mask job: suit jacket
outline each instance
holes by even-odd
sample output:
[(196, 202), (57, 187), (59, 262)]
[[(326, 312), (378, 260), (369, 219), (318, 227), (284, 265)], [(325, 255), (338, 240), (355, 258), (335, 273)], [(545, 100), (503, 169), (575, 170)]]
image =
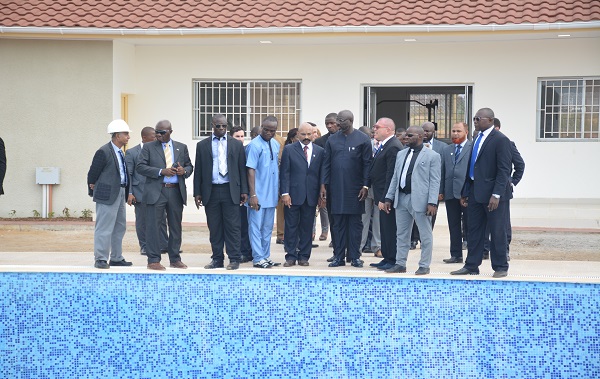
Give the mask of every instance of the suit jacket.
[(131, 184), (129, 193), (132, 193), (135, 197), (137, 202), (143, 202), (143, 194), (145, 181), (146, 177), (142, 175), (137, 171), (136, 166), (139, 160), (139, 156), (142, 150), (142, 145), (140, 144), (136, 146), (127, 150), (125, 157), (126, 164), (130, 179)]
[(3, 187), (3, 183), (5, 176), (7, 165), (5, 147), (4, 141), (0, 137), (0, 195), (4, 194)]
[[(139, 160), (136, 166), (138, 172), (146, 177), (146, 181), (144, 187), (144, 202), (147, 204), (154, 204), (158, 201), (162, 188), (164, 177), (158, 174), (160, 170), (166, 168), (166, 161), (161, 141), (153, 141), (145, 145), (140, 154)], [(185, 170), (185, 175), (179, 176), (178, 181), (180, 193), (182, 197), (183, 203), (186, 206), (187, 198), (187, 193), (185, 181), (193, 172), (193, 166), (189, 157), (187, 146), (179, 142), (173, 141), (174, 163), (178, 161)]]
[[(108, 144), (104, 145), (97, 150), (94, 156), (87, 176), (88, 194), (93, 197), (93, 201), (98, 203), (110, 205), (116, 201), (121, 188), (121, 181), (119, 165), (119, 161), (110, 141)], [(130, 180), (128, 180), (126, 191), (129, 191)], [(89, 184), (94, 184), (94, 190), (89, 189)], [(127, 177), (130, 174), (126, 173)]]
[(525, 167), (525, 163), (516, 146), (514, 142), (510, 141), (511, 145), (512, 161), (513, 170), (510, 182), (515, 186), (520, 182), (523, 176)]
[(472, 141), (467, 140), (458, 157), (458, 159), (455, 163), (455, 152), (456, 148), (455, 144), (450, 144), (445, 147), (441, 155), (442, 166), (441, 164), (442, 173), (441, 177), (440, 194), (443, 194), (445, 200), (454, 199), (461, 199), (462, 191), (466, 178), (470, 156), (472, 151)]
[(393, 137), (387, 141), (383, 147), (373, 159), (369, 175), (370, 183), (367, 185), (372, 188), (375, 202), (384, 202), (386, 194), (392, 179), (394, 172), (396, 159), (398, 152), (403, 148), (401, 143), (397, 138)]
[[(415, 162), (411, 178), (411, 202), (413, 209), (417, 212), (427, 212), (427, 204), (437, 204), (440, 184), (441, 170), (441, 162), (440, 155), (433, 150), (423, 147)], [(385, 197), (387, 199), (394, 200), (394, 208), (398, 208), (399, 190), (399, 185), (401, 177), (403, 163), (411, 149), (403, 149), (397, 155), (394, 173)]]
[(318, 201), (320, 186), (321, 170), (324, 157), (324, 149), (317, 145), (312, 144), (312, 153), (310, 165), (308, 167), (304, 154), (303, 147), (299, 141), (285, 146), (283, 151), (280, 168), (280, 194), (288, 193), (291, 197), (292, 205), (302, 205), (306, 200), (309, 206), (316, 206)]
[(474, 186), (474, 191), (475, 201), (483, 204), (487, 204), (493, 193), (501, 196), (499, 201), (506, 201), (512, 198), (512, 191), (509, 184), (510, 177), (512, 156), (510, 140), (503, 134), (499, 131), (493, 129), (479, 148), (479, 153), (476, 159), (474, 169), (474, 181), (470, 181), (468, 169), (467, 171), (465, 184), (462, 193), (464, 197), (468, 196), (471, 184)]
[[(227, 135), (227, 166), (229, 181), (229, 187), (232, 203), (239, 204), (241, 194), (248, 194), (248, 189), (245, 152), (243, 144), (239, 141)], [(194, 196), (202, 196), (202, 204), (207, 204), (211, 198), (212, 184), (213, 158), (212, 152), (212, 135), (197, 143), (196, 150), (194, 182), (193, 192)]]
[(448, 144), (434, 138), (433, 137), (431, 144), (434, 151), (441, 155), (443, 151)]

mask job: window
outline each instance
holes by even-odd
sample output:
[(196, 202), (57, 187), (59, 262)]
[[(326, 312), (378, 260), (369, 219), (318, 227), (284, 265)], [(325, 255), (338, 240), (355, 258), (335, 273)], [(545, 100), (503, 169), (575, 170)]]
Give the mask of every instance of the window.
[(279, 121), (278, 135), (286, 136), (288, 130), (297, 127), (300, 119), (300, 81), (291, 80), (287, 81), (219, 81), (193, 80), (193, 116), (194, 138), (196, 139), (208, 136), (212, 133), (211, 124), (212, 115), (220, 113), (227, 117), (228, 127), (239, 126), (246, 130), (247, 137), (252, 128), (260, 125), (265, 116), (274, 115)]
[(538, 119), (539, 140), (567, 139), (584, 140), (599, 140), (600, 122), (600, 78), (547, 78), (538, 80), (538, 93), (539, 99), (537, 112)]
[[(467, 110), (466, 103), (466, 97), (464, 93), (450, 93), (422, 94), (414, 93), (410, 94), (409, 121), (409, 125), (421, 125), (425, 122), (431, 120), (437, 122), (437, 129), (436, 138), (441, 139), (450, 139), (452, 126), (456, 123), (463, 121), (468, 118), (465, 115)], [(432, 108), (433, 102), (437, 102), (437, 106)]]

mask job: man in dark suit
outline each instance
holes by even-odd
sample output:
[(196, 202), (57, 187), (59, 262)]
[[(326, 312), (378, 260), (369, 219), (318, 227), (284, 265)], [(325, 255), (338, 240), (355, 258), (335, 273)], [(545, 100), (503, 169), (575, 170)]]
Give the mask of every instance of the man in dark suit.
[(468, 127), (464, 122), (460, 122), (453, 125), (451, 130), (452, 144), (445, 147), (441, 155), (442, 165), (442, 172), (440, 190), (440, 199), (445, 201), (445, 206), (447, 215), (450, 238), (450, 252), (451, 258), (442, 260), (446, 263), (462, 263), (463, 259), (462, 246), (463, 242), (462, 223), (463, 218), (466, 226), (468, 223), (468, 217), (466, 208), (461, 206), (460, 202), (462, 190), (465, 182), (472, 145), (472, 141), (467, 139)]
[(284, 147), (280, 168), (280, 191), (285, 213), (285, 249), (286, 253), (284, 267), (294, 266), (297, 261), (299, 266), (308, 266), (312, 248), (312, 228), (317, 204), (324, 205), (319, 198), (321, 171), (324, 153), (324, 149), (312, 143), (312, 126), (308, 123), (302, 123), (297, 134), (299, 141), (288, 145)]
[[(94, 235), (94, 247), (95, 267), (101, 269), (107, 269), (111, 266), (131, 266), (132, 262), (127, 262), (122, 255), (122, 242), (126, 229), (126, 215), (125, 210), (126, 196), (130, 184), (124, 155), (121, 149), (126, 145), (129, 139), (129, 127), (125, 121), (119, 119), (111, 122), (107, 127), (107, 131), (111, 136), (111, 141), (96, 151), (87, 176), (88, 193), (96, 204), (96, 219)], [(110, 256), (110, 265), (108, 262)]]
[(507, 241), (505, 221), (509, 200), (512, 196), (509, 184), (509, 179), (511, 167), (511, 148), (509, 139), (500, 132), (493, 128), (494, 112), (488, 108), (483, 108), (478, 111), (473, 119), (478, 135), (474, 142), (467, 172), (467, 176), (462, 193), (461, 204), (466, 207), (468, 200), (468, 253), (464, 267), (450, 273), (454, 275), (477, 275), (482, 261), (486, 227), (489, 223), (490, 231), (492, 236), (491, 257), (494, 278), (506, 277), (508, 272), (507, 251)]
[(161, 253), (159, 249), (159, 229), (166, 209), (169, 230), (168, 253), (171, 267), (184, 269), (188, 267), (181, 260), (180, 251), (182, 236), (182, 230), (181, 226), (183, 207), (186, 203), (187, 195), (185, 179), (192, 174), (193, 169), (186, 144), (171, 140), (172, 128), (171, 124), (167, 119), (157, 122), (156, 129), (156, 141), (148, 143), (142, 150), (139, 161), (136, 167), (138, 172), (146, 177), (144, 189), (144, 195), (146, 206), (146, 241), (147, 245), (148, 269), (157, 270), (166, 270), (161, 263)]
[[(509, 182), (511, 193), (513, 192), (514, 188), (521, 180), (524, 174), (525, 164), (523, 159), (514, 142), (511, 140), (512, 165), (511, 172), (511, 176)], [(510, 245), (512, 238), (512, 229), (510, 217), (510, 202), (509, 204), (505, 223), (507, 231), (507, 260), (510, 260)], [(484, 250), (483, 259), (489, 259), (490, 244), (491, 244), (490, 238), (489, 225), (486, 231), (486, 239), (484, 245)], [(501, 122), (498, 118), (494, 118), (494, 130), (500, 130), (501, 126)]]
[(414, 275), (425, 275), (430, 273), (430, 266), (432, 254), (433, 239), (431, 217), (437, 213), (437, 204), (439, 192), (441, 171), (441, 163), (439, 154), (423, 145), (423, 129), (418, 126), (411, 126), (407, 131), (408, 147), (397, 154), (393, 176), (386, 194), (383, 209), (386, 213), (391, 212), (392, 204), (395, 210), (397, 229), (397, 252), (395, 265), (384, 272), (389, 273), (405, 273), (407, 258), (410, 247), (410, 240), (411, 226), (414, 221), (419, 229), (422, 240), (421, 247), (421, 256), (418, 268)]
[[(137, 236), (141, 254), (146, 256), (146, 244), (145, 231), (146, 227), (145, 216), (145, 204), (143, 198), (143, 192), (146, 177), (140, 174), (136, 169), (140, 154), (144, 144), (155, 141), (155, 129), (150, 127), (144, 127), (141, 132), (142, 142), (134, 147), (127, 150), (125, 157), (126, 164), (130, 179), (129, 195), (127, 201), (128, 205), (133, 205), (135, 209), (135, 223)], [(166, 214), (161, 224), (160, 233), (160, 243), (161, 251), (167, 251), (168, 239), (166, 225)]]
[(5, 176), (7, 165), (5, 147), (4, 141), (0, 137), (0, 195), (4, 194), (3, 185), (3, 183)]
[[(354, 117), (351, 111), (345, 110), (338, 113), (336, 121), (340, 130), (328, 139), (325, 150), (325, 157), (323, 169), (323, 177), (320, 194), (323, 201), (331, 201), (331, 212), (334, 222), (332, 228), (335, 259), (330, 263), (329, 267), (345, 266), (344, 256), (347, 252), (347, 258), (353, 267), (363, 267), (363, 261), (359, 259), (360, 255), (360, 244), (362, 229), (362, 215), (365, 211), (364, 200), (368, 194), (368, 178), (372, 157), (372, 146), (369, 137), (352, 127)], [(326, 196), (329, 188), (330, 199)]]
[(375, 153), (369, 174), (369, 185), (373, 191), (374, 201), (377, 205), (379, 216), (379, 224), (381, 240), (381, 252), (384, 259), (378, 263), (371, 264), (372, 267), (376, 267), (383, 270), (388, 269), (395, 265), (397, 248), (396, 241), (396, 227), (395, 210), (393, 207), (389, 213), (382, 211), (386, 193), (393, 176), (397, 154), (402, 148), (402, 144), (395, 136), (395, 125), (393, 120), (389, 118), (380, 118), (374, 126), (374, 138), (380, 143)]
[(204, 205), (210, 236), (212, 251), (212, 261), (204, 267), (207, 269), (222, 268), (224, 259), (223, 249), (225, 244), (230, 262), (227, 267), (228, 270), (234, 270), (239, 268), (241, 257), (240, 247), (241, 239), (239, 207), (247, 201), (248, 189), (246, 170), (245, 150), (242, 143), (226, 134), (228, 123), (226, 117), (221, 114), (217, 114), (212, 117), (213, 132), (211, 136), (197, 143), (194, 179), (194, 197), (197, 208)]

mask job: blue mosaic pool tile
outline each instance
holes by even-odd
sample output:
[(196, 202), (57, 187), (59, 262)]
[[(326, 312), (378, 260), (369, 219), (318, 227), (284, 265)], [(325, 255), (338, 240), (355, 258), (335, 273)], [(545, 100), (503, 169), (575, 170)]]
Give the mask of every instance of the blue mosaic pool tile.
[(55, 273), (0, 273), (0, 288), (4, 296), (0, 302), (0, 378), (363, 378), (600, 378), (600, 284), (584, 284), (501, 281), (423, 280), (417, 279), (219, 275), (174, 275)]

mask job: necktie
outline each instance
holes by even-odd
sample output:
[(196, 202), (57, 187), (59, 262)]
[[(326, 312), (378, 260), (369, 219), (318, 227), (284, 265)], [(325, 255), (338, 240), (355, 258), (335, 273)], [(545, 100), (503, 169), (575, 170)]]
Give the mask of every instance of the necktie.
[(121, 160), (121, 167), (123, 171), (124, 180), (125, 181), (121, 183), (125, 185), (127, 184), (127, 172), (125, 164), (125, 158), (123, 152), (120, 150), (118, 150)]
[(226, 154), (226, 150), (224, 145), (225, 139), (225, 137), (221, 138), (223, 139), (218, 139), (218, 169), (221, 176), (226, 176), (228, 171), (227, 168)]
[(469, 176), (473, 181), (474, 179), (474, 170), (475, 162), (477, 158), (479, 146), (484, 133), (480, 132), (474, 145), (472, 152), (469, 170)]
[(305, 158), (307, 161), (308, 163), (308, 155), (307, 150), (308, 152), (308, 147), (306, 144), (303, 149)]
[(379, 151), (381, 144), (379, 141), (375, 141), (374, 145), (373, 146), (373, 156), (376, 156), (378, 151)]
[(377, 149), (374, 154), (374, 156), (375, 158), (382, 149), (383, 144), (380, 143)]
[(455, 155), (455, 164), (457, 161), (462, 148), (461, 144), (457, 144), (456, 146)]
[(413, 154), (414, 149), (410, 149), (410, 151), (404, 163), (404, 167), (401, 175), (400, 186), (403, 189), (406, 185), (406, 179), (407, 173)]
[(166, 164), (166, 168), (170, 168), (173, 164), (172, 155), (168, 142), (165, 146), (164, 151)]

